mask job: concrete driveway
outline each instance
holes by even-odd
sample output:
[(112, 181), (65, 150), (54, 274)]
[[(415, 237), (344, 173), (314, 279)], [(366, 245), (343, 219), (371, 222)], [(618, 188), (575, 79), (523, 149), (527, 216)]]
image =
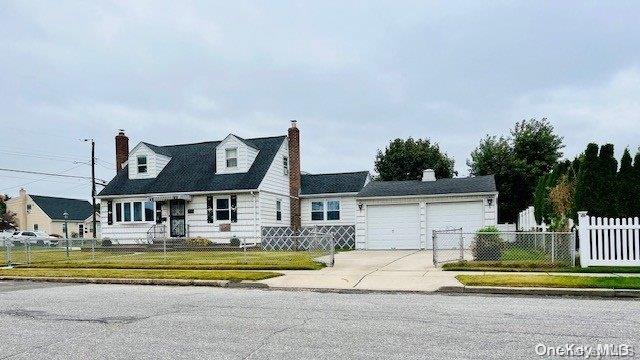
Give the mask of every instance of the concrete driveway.
[(272, 287), (349, 289), (401, 291), (434, 291), (443, 286), (459, 285), (454, 273), (441, 271), (432, 265), (432, 251), (400, 250), (380, 250), (376, 251), (352, 251), (335, 254), (335, 266), (315, 271), (284, 271), (284, 276), (261, 281)]

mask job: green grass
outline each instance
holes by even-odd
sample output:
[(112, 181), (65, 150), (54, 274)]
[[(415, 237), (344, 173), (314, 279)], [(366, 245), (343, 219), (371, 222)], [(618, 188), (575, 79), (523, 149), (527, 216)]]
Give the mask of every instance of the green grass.
[[(168, 251), (165, 257), (162, 252), (103, 251), (95, 251), (95, 260), (93, 260), (91, 251), (72, 251), (68, 260), (64, 249), (56, 248), (57, 249), (31, 251), (31, 268), (91, 268), (114, 269), (162, 269), (221, 270), (316, 270), (324, 267), (325, 265), (314, 260), (314, 256), (321, 256), (321, 254), (313, 254), (306, 252), (283, 252), (251, 251), (245, 252), (223, 251)], [(26, 263), (26, 254), (22, 252), (14, 252), (12, 255), (13, 263)], [(17, 265), (21, 267), (28, 267), (25, 265)]]
[(211, 280), (226, 280), (237, 282), (244, 280), (250, 280), (254, 281), (266, 279), (282, 275), (274, 272), (258, 271), (230, 270), (148, 270), (126, 269), (59, 269), (37, 268), (16, 268), (12, 269), (0, 269), (0, 276), (31, 277), (65, 277), (88, 278), (115, 278), (138, 279), (168, 279)]
[(455, 277), (466, 286), (487, 286), (510, 287), (537, 287), (560, 288), (593, 288), (616, 289), (640, 289), (640, 277), (604, 277), (582, 276), (536, 275), (514, 275), (459, 275)]
[(532, 250), (514, 247), (504, 250), (502, 254), (500, 259), (504, 261), (512, 261), (535, 260), (545, 260), (549, 256), (542, 251), (538, 250)]
[(640, 267), (625, 267), (601, 266), (582, 268), (578, 266), (572, 267), (568, 264), (563, 262), (535, 261), (466, 261), (443, 264), (442, 269), (448, 271), (484, 271), (507, 272), (557, 272), (580, 273), (640, 273)]

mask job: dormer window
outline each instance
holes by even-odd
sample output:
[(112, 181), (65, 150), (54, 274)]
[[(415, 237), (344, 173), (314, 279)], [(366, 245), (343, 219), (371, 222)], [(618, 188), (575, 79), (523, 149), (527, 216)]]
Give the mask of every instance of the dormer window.
[(137, 165), (138, 173), (144, 174), (142, 173), (147, 173), (147, 157), (142, 155), (141, 156), (137, 156)]
[(228, 150), (227, 148), (225, 152), (226, 156), (226, 167), (229, 168), (233, 168), (237, 167), (238, 163), (237, 154), (238, 153), (237, 148), (229, 148)]
[(284, 175), (288, 175), (289, 173), (289, 166), (288, 159), (285, 155), (285, 157), (283, 157), (283, 173)]

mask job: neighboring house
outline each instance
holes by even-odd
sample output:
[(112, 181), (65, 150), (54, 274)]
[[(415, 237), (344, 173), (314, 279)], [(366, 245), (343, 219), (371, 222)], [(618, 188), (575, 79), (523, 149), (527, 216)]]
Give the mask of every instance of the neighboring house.
[[(357, 194), (356, 249), (410, 249), (433, 248), (433, 230), (452, 229), (461, 229), (465, 233), (472, 233), (485, 226), (497, 224), (497, 204), (498, 194), (493, 176), (443, 179), (436, 180), (433, 170), (425, 170), (422, 181), (372, 181)], [(472, 239), (464, 239), (467, 243)]]
[(27, 194), (26, 189), (21, 189), (18, 196), (10, 199), (6, 202), (8, 211), (16, 213), (17, 224), (17, 228), (24, 231), (31, 230), (43, 231), (49, 234), (53, 234), (64, 236), (64, 225), (65, 219), (63, 213), (67, 212), (68, 234), (70, 238), (74, 233), (79, 237), (93, 237), (91, 221), (92, 217), (92, 205), (88, 201), (84, 200), (45, 196)]
[(493, 177), (433, 180), (429, 182), (371, 182), (368, 171), (321, 174), (303, 174), (300, 170), (300, 154), (299, 129), (293, 121), (287, 135), (247, 139), (231, 134), (219, 141), (162, 146), (141, 142), (130, 151), (127, 136), (121, 131), (116, 137), (116, 175), (97, 196), (101, 200), (102, 236), (121, 243), (148, 241), (160, 238), (204, 237), (218, 243), (229, 243), (233, 236), (258, 240), (266, 236), (287, 236), (295, 234), (310, 234), (315, 231), (332, 233), (337, 245), (343, 248), (376, 249), (408, 248), (415, 249), (430, 245), (428, 231), (452, 225), (471, 231), (496, 222), (497, 194)]

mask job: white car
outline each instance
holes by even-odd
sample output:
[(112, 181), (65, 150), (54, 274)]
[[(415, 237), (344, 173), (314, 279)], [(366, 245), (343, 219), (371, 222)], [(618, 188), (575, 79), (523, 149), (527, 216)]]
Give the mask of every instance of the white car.
[(52, 243), (52, 239), (56, 239), (43, 231), (15, 231), (11, 237), (14, 241), (18, 241), (23, 243), (27, 242), (31, 244), (42, 245), (50, 246)]

